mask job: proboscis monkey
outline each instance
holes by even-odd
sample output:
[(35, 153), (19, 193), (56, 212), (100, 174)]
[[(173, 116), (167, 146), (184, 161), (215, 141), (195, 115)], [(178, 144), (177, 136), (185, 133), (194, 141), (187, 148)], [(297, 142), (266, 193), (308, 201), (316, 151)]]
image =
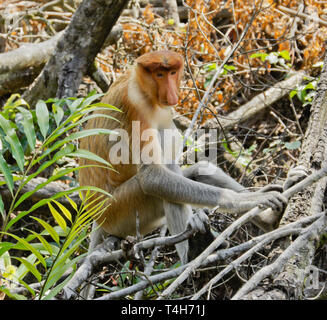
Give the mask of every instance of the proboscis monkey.
[[(108, 128), (114, 130), (124, 129), (126, 133), (119, 141), (105, 135), (97, 135), (85, 138), (80, 142), (80, 148), (90, 150), (113, 164), (115, 171), (97, 167), (83, 168), (79, 174), (80, 185), (92, 185), (108, 191), (113, 197), (108, 208), (97, 221), (105, 232), (122, 238), (136, 233), (136, 211), (139, 215), (140, 233), (145, 234), (151, 232), (166, 221), (170, 234), (176, 234), (191, 226), (195, 231), (206, 232), (208, 219), (202, 210), (193, 215), (192, 206), (203, 207), (219, 207), (219, 211), (242, 214), (256, 206), (269, 207), (279, 213), (287, 201), (280, 192), (270, 191), (268, 187), (262, 192), (248, 192), (238, 183), (211, 163), (199, 163), (182, 170), (176, 163), (163, 163), (162, 134), (166, 128), (177, 131), (172, 122), (171, 108), (178, 103), (180, 81), (183, 73), (183, 58), (173, 51), (158, 51), (145, 54), (136, 59), (136, 65), (115, 81), (102, 101), (118, 108), (123, 112), (99, 111), (116, 118), (120, 122), (107, 118), (94, 118), (88, 121), (86, 128)], [(176, 246), (182, 262), (187, 262), (188, 240)], [(115, 152), (119, 156), (127, 155), (128, 163), (118, 163), (110, 158)], [(141, 138), (150, 129), (156, 129), (158, 134), (150, 139)], [(139, 129), (139, 137), (132, 136), (134, 125)], [(276, 219), (272, 216), (265, 220), (275, 223)], [(118, 143), (121, 148), (120, 153), (115, 151)], [(142, 153), (146, 154), (152, 161), (147, 161)], [(90, 163), (82, 160), (82, 164)]]

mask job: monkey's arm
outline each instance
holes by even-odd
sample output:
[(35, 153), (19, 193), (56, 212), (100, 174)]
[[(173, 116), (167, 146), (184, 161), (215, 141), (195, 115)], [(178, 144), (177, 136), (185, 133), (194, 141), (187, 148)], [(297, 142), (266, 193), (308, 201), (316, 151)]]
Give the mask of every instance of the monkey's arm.
[(263, 193), (243, 193), (239, 193), (232, 190), (218, 187), (191, 180), (173, 172), (162, 165), (142, 165), (137, 175), (140, 186), (142, 190), (145, 194), (155, 196), (171, 202), (180, 203), (185, 203), (202, 206), (213, 207), (219, 206), (220, 211), (235, 213), (242, 213), (251, 209), (256, 206), (270, 207), (274, 210), (282, 210), (287, 201), (283, 195), (275, 191)]

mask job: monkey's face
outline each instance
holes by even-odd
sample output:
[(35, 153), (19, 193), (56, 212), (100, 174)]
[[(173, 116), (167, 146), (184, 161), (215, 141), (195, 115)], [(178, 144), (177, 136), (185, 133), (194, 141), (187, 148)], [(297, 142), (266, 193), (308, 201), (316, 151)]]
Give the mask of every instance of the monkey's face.
[(178, 103), (179, 93), (179, 74), (177, 69), (159, 69), (152, 73), (152, 77), (155, 83), (157, 88), (157, 98), (159, 106), (163, 107), (176, 105)]
[(153, 105), (158, 105), (161, 107), (173, 106), (178, 103), (179, 93), (179, 86), (183, 71), (183, 58), (177, 53), (170, 51), (157, 51), (155, 52), (147, 53), (140, 57), (136, 60), (138, 65), (137, 71), (138, 77), (138, 82), (143, 92), (150, 98)]

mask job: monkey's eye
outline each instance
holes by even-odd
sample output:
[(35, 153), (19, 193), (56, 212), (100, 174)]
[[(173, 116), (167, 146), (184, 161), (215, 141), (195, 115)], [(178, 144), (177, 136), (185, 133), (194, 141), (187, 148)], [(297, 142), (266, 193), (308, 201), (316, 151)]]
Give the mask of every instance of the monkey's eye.
[(159, 78), (163, 77), (163, 73), (158, 73), (155, 75)]
[(171, 72), (171, 75), (175, 75), (176, 74), (176, 70), (175, 70)]

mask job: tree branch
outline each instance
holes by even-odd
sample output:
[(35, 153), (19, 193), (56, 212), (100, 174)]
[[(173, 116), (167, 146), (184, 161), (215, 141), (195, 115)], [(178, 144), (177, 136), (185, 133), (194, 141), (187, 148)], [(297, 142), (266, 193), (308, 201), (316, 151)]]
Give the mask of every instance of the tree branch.
[[(263, 211), (258, 207), (256, 207), (251, 210), (235, 221), (218, 236), (196, 259), (192, 261), (183, 273), (164, 291), (159, 299), (163, 299), (168, 297), (176, 290), (178, 286), (182, 284), (195, 269), (199, 267), (204, 260), (215, 250), (236, 230), (242, 225), (252, 219)], [(287, 198), (289, 198), (297, 192), (309, 186), (323, 177), (327, 175), (327, 167), (326, 167), (307, 177), (303, 180), (287, 190), (282, 193)]]
[(72, 97), (76, 95), (83, 76), (85, 74), (103, 45), (107, 36), (116, 22), (125, 6), (130, 1), (126, 0), (99, 0), (95, 1), (85, 0), (79, 5), (69, 25), (65, 30), (63, 35), (59, 40), (57, 44), (56, 50), (35, 82), (24, 94), (23, 98), (33, 105), (37, 100), (55, 96), (59, 98), (66, 97)]

